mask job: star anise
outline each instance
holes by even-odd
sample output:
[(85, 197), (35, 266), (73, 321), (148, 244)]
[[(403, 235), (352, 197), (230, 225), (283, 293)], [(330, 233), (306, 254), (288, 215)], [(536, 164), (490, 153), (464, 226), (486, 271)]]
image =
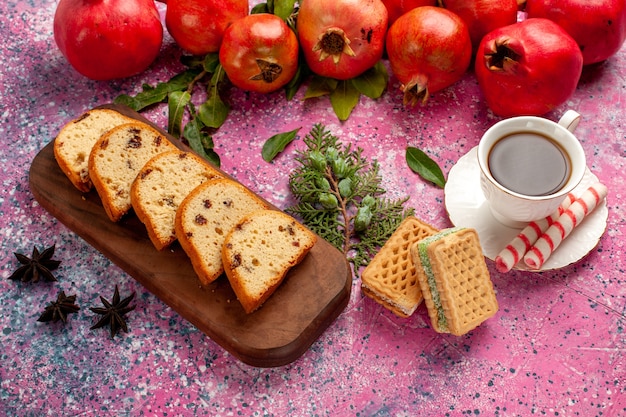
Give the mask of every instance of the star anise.
[(61, 262), (62, 261), (52, 260), (55, 250), (55, 244), (40, 253), (36, 247), (34, 247), (30, 258), (20, 253), (13, 253), (22, 265), (8, 278), (15, 281), (19, 279), (23, 282), (29, 282), (27, 281), (38, 282), (42, 278), (47, 282), (57, 281), (51, 271), (57, 269)]
[(76, 299), (76, 295), (67, 296), (62, 290), (58, 295), (56, 301), (50, 303), (49, 305), (45, 307), (44, 311), (37, 320), (40, 322), (56, 322), (60, 320), (66, 323), (68, 314), (76, 313), (81, 309), (75, 303)]
[(117, 284), (114, 293), (111, 303), (101, 296), (99, 297), (104, 307), (89, 308), (91, 311), (102, 316), (97, 323), (90, 328), (90, 330), (96, 329), (104, 326), (108, 324), (110, 327), (110, 333), (112, 339), (119, 331), (121, 329), (128, 333), (126, 321), (124, 316), (129, 312), (135, 309), (136, 305), (129, 306), (129, 304), (135, 296), (135, 291), (129, 296), (120, 301), (120, 296)]

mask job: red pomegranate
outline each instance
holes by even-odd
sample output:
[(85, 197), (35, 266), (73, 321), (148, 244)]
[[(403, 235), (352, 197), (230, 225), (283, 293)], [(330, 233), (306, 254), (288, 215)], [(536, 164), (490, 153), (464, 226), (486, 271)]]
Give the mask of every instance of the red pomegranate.
[(417, 7), (426, 6), (437, 6), (437, 0), (381, 0), (384, 4), (388, 11), (388, 19), (389, 25), (393, 24), (397, 19), (405, 13)]
[(626, 1), (622, 0), (527, 0), (525, 10), (529, 18), (537, 17), (550, 19), (558, 24), (568, 32), (578, 44), (582, 52), (584, 65), (592, 64), (603, 61), (614, 55), (621, 47), (626, 39)]
[(230, 81), (237, 87), (245, 90), (263, 93), (270, 93), (284, 86), (293, 78), (297, 71), (299, 46), (295, 32), (279, 17), (273, 14), (259, 13), (249, 15), (233, 22), (225, 31), (219, 53), (219, 59)]
[(439, 7), (423, 6), (412, 10), (400, 17), (390, 28), (387, 35), (386, 48), (392, 72), (401, 83), (405, 104), (425, 103), (430, 94), (450, 86), (461, 78), (469, 66), (472, 55), (472, 48), (469, 33), (465, 24), (457, 15), (450, 11)]
[(388, 22), (387, 10), (381, 0), (306, 0), (301, 3), (297, 21), (297, 31), (302, 52), (310, 69), (318, 75), (343, 80), (354, 78), (375, 65), (382, 57)]
[(219, 51), (220, 46), (224, 32), (232, 22), (247, 15), (249, 11), (248, 0), (167, 0), (166, 15), (165, 19), (167, 30), (181, 48), (194, 55), (202, 55)]
[(60, 0), (55, 13), (53, 25), (55, 42), (70, 64), (82, 75), (95, 80), (108, 80), (128, 77), (144, 71), (154, 60), (160, 51), (163, 35), (163, 30), (158, 11), (153, 0)]
[(458, 15), (466, 24), (468, 28), (472, 42), (472, 45), (475, 51), (484, 35), (500, 27), (509, 25), (515, 23), (517, 19), (518, 5), (517, 0), (439, 0), (442, 6)]
[(494, 30), (485, 36), (479, 46), (475, 63), (475, 72), (480, 88), (489, 107), (495, 114), (505, 117), (524, 115), (542, 115), (565, 102), (574, 92), (582, 72), (582, 54), (573, 38), (558, 25), (550, 20), (539, 18), (532, 18)]

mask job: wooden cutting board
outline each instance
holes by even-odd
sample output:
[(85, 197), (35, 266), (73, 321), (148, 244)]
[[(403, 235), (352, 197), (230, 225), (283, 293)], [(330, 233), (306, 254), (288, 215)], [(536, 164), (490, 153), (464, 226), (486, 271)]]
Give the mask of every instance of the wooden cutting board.
[[(177, 243), (162, 251), (157, 251), (152, 244), (142, 223), (131, 213), (117, 223), (111, 222), (106, 215), (96, 191), (81, 193), (68, 180), (55, 162), (52, 141), (34, 158), (30, 170), (30, 187), (37, 201), (56, 218), (96, 248), (179, 314), (244, 363), (259, 367), (284, 366), (300, 357), (345, 308), (349, 300), (352, 283), (351, 268), (342, 253), (320, 237), (304, 261), (291, 270), (279, 288), (261, 308), (252, 314), (246, 314), (234, 294), (225, 275), (206, 287), (201, 286), (187, 256)], [(128, 108), (114, 105), (106, 105), (125, 114), (148, 123), (167, 135), (163, 130)]]

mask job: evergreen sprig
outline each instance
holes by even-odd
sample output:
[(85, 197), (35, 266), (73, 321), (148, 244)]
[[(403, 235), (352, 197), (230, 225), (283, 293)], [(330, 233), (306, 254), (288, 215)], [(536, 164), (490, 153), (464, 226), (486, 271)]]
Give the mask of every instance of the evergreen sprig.
[(286, 209), (289, 213), (299, 216), (306, 225), (319, 235), (345, 254), (347, 259), (352, 263), (356, 274), (361, 267), (365, 266), (396, 229), (403, 219), (414, 214), (414, 209), (403, 207), (409, 197), (392, 201), (383, 197), (386, 191), (381, 185), (382, 180), (377, 161), (368, 162), (363, 155), (363, 149), (341, 144), (339, 138), (335, 136), (321, 124), (315, 124), (303, 140), (307, 149), (296, 151), (295, 161), (300, 165), (290, 174), (289, 187), (299, 203)]

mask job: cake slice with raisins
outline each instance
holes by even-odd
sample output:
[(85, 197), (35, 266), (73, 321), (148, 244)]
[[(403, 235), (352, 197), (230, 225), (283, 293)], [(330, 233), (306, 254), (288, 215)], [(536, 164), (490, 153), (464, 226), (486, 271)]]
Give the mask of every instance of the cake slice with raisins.
[(150, 239), (157, 250), (161, 250), (173, 243), (176, 239), (175, 230), (175, 218), (178, 207), (185, 197), (195, 188), (206, 181), (217, 178), (223, 177), (219, 170), (194, 153), (176, 150), (161, 153), (151, 158), (140, 171), (131, 186), (131, 200), (132, 206), (139, 220), (145, 225)]
[(89, 192), (93, 187), (88, 170), (88, 160), (92, 148), (99, 138), (105, 133), (116, 126), (134, 121), (135, 120), (111, 109), (100, 108), (90, 110), (63, 126), (55, 138), (53, 148), (55, 159), (63, 172), (74, 186), (82, 192)]
[(186, 252), (201, 283), (206, 286), (217, 279), (224, 271), (222, 260), (222, 247), (227, 234), (242, 218), (254, 211), (270, 208), (267, 204), (242, 185), (230, 179), (223, 178), (208, 181), (197, 187), (183, 200), (177, 211), (175, 222), (175, 229), (177, 238), (182, 248)]
[(316, 235), (293, 218), (285, 213), (275, 210), (261, 210), (253, 212), (240, 221), (226, 236), (222, 250), (222, 259), (225, 271), (232, 288), (246, 313), (251, 313), (260, 307), (277, 289), (290, 269), (302, 261), (315, 244), (317, 239)]
[(100, 137), (91, 150), (88, 163), (89, 175), (95, 188), (99, 195), (106, 213), (112, 221), (117, 222), (132, 208), (130, 194), (131, 185), (141, 168), (154, 156), (166, 151), (177, 150), (176, 146), (169, 141), (160, 132), (140, 121), (116, 126)]

